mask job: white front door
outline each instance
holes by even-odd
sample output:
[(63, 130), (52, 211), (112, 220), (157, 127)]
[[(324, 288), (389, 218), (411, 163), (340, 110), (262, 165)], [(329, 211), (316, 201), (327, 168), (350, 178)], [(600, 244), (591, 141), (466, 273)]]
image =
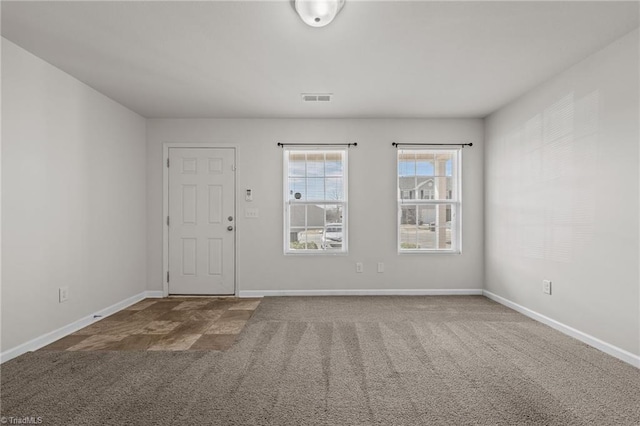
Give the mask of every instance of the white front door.
[(231, 148), (169, 148), (169, 233), (169, 274), (168, 286), (170, 294), (231, 295), (235, 293), (235, 151)]

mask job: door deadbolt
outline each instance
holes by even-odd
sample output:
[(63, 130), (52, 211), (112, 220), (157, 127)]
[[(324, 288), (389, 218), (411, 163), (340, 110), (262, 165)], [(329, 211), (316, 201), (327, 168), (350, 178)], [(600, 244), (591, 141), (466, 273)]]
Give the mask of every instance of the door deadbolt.
[(233, 230), (233, 226), (228, 226), (227, 229), (228, 231), (232, 231)]
[(229, 216), (228, 219), (228, 221), (231, 221), (229, 222), (233, 221), (233, 216)]

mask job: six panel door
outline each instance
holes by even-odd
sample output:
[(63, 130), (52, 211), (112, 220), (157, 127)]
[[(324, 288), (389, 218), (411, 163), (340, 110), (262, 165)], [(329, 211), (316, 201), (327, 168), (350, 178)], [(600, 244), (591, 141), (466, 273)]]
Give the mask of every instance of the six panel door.
[(235, 291), (235, 197), (235, 150), (231, 148), (169, 148), (169, 294), (206, 295), (233, 295)]

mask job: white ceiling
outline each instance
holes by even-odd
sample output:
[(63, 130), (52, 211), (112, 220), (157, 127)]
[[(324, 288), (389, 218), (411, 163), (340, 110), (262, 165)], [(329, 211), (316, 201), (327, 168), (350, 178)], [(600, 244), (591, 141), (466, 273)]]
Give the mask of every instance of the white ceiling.
[[(304, 26), (288, 1), (235, 2), (212, 1), (38, 2), (2, 1), (2, 35), (138, 113), (148, 118), (255, 117), (393, 118), (398, 117), (483, 117), (544, 81), (639, 26), (638, 2), (502, 2), (360, 1), (348, 0), (340, 15), (328, 26), (320, 29)], [(303, 104), (299, 95), (304, 92), (333, 92), (333, 102), (326, 104)]]

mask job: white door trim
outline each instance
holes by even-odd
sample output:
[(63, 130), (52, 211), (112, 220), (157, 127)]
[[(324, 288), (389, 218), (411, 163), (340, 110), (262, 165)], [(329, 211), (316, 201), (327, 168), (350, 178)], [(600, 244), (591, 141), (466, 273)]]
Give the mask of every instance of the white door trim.
[[(170, 148), (225, 148), (234, 149), (236, 168), (238, 163), (238, 147), (236, 144), (206, 143), (193, 143), (165, 142), (163, 145), (163, 156), (162, 160), (163, 178), (163, 207), (162, 212), (163, 234), (163, 259), (162, 263), (163, 267), (162, 275), (163, 285), (163, 297), (169, 296), (169, 283), (167, 280), (167, 273), (169, 266), (169, 229), (166, 218), (169, 214), (169, 174), (167, 164)], [(234, 295), (238, 297), (239, 289), (237, 275), (237, 265), (238, 261), (237, 256), (238, 224), (236, 219), (236, 231), (234, 234), (234, 275), (235, 279), (234, 286)], [(237, 173), (234, 180), (234, 204), (236, 207), (235, 217), (238, 218), (237, 211)]]

